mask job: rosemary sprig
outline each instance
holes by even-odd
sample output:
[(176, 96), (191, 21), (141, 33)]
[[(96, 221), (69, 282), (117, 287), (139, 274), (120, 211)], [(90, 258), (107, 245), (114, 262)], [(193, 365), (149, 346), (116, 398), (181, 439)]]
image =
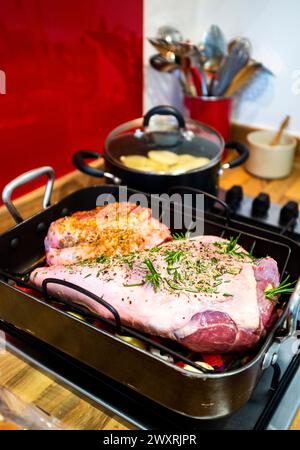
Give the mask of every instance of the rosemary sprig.
[(190, 233), (188, 230), (186, 233), (180, 232), (182, 233), (174, 233), (172, 236), (174, 241), (175, 240), (185, 240), (189, 238), (190, 237)]
[(240, 233), (236, 238), (232, 237), (230, 237), (229, 243), (227, 245), (226, 249), (226, 253), (236, 252), (236, 246), (238, 241), (240, 237)]
[(294, 289), (294, 288), (291, 287), (297, 282), (290, 282), (288, 281), (290, 277), (289, 275), (276, 287), (267, 287), (264, 292), (267, 299), (272, 300), (270, 301), (276, 300), (276, 296), (279, 295), (292, 293)]
[(222, 250), (222, 253), (229, 254), (233, 256), (242, 257), (240, 258), (248, 257), (252, 260), (256, 260), (256, 256), (255, 258), (250, 252), (249, 254), (237, 249), (237, 243), (241, 235), (240, 233), (239, 235), (234, 238), (235, 237), (230, 237), (230, 239), (228, 243), (224, 242), (215, 242), (214, 245)]
[(168, 266), (172, 266), (176, 263), (184, 256), (184, 252), (180, 250), (176, 250), (178, 251), (169, 251), (165, 252), (165, 261), (167, 262)]
[(147, 258), (143, 260), (148, 269), (150, 273), (149, 273), (145, 275), (145, 279), (146, 281), (151, 283), (156, 291), (157, 287), (158, 288), (163, 280), (161, 276), (156, 270), (152, 262), (149, 258)]
[(145, 284), (145, 282), (143, 281), (139, 283), (125, 284), (122, 285), (125, 287), (132, 287), (141, 286)]
[(230, 237), (230, 239), (228, 243), (226, 242), (215, 242), (214, 245), (222, 250), (222, 253), (230, 254), (236, 256), (244, 256), (241, 252), (237, 252), (236, 246), (240, 236), (239, 234), (237, 237)]
[(199, 291), (200, 290), (191, 288), (184, 286), (180, 286), (174, 283), (167, 279), (165, 279), (165, 280), (171, 289), (178, 290), (186, 291), (194, 293), (199, 293)]

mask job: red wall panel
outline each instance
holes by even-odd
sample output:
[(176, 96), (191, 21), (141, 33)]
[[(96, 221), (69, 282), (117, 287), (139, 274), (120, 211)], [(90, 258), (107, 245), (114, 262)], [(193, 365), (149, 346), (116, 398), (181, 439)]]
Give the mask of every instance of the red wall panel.
[(0, 69), (6, 73), (6, 95), (0, 95), (0, 190), (11, 179), (23, 172), (44, 165), (52, 165), (58, 176), (72, 170), (71, 157), (75, 150), (81, 148), (91, 148), (101, 150), (105, 137), (110, 129), (122, 122), (140, 116), (142, 112), (142, 87), (143, 0), (2, 0), (0, 10)]

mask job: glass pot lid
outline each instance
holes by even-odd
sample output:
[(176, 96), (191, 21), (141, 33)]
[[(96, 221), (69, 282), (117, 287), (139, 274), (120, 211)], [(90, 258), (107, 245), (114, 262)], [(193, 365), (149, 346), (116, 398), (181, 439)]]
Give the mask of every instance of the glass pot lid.
[(148, 172), (155, 174), (177, 174), (206, 169), (220, 162), (224, 148), (224, 141), (220, 134), (215, 130), (201, 123), (191, 119), (185, 120), (179, 111), (170, 106), (157, 106), (148, 111), (144, 117), (123, 124), (114, 129), (107, 137), (105, 145), (105, 153), (107, 158), (117, 165), (130, 170)]

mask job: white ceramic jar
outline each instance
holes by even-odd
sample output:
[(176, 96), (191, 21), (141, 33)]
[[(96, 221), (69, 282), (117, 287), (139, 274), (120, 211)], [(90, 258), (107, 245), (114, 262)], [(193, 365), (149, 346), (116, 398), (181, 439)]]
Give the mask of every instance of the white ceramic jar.
[(247, 142), (248, 140), (250, 154), (248, 159), (245, 164), (246, 170), (258, 177), (268, 179), (274, 179), (287, 177), (291, 173), (295, 151), (297, 145), (297, 141), (295, 138), (285, 134), (281, 138), (279, 145), (271, 146), (270, 143), (274, 135), (274, 131), (260, 130), (252, 132), (247, 135)]

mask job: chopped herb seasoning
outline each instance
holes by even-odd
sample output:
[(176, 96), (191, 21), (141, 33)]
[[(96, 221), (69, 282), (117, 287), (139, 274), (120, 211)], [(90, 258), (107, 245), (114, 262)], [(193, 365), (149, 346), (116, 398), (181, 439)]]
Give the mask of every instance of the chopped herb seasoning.
[(152, 253), (156, 253), (160, 251), (160, 248), (158, 247), (154, 247), (149, 250), (151, 254)]
[(184, 252), (180, 250), (176, 250), (178, 251), (169, 251), (165, 252), (165, 261), (167, 262), (168, 266), (171, 266), (176, 263), (184, 256)]
[(104, 255), (99, 255), (101, 256), (96, 257), (96, 263), (103, 263), (108, 261), (108, 257)]
[(119, 261), (122, 263), (126, 263), (131, 270), (133, 267), (134, 262), (135, 258), (135, 254), (134, 253), (130, 253), (130, 254), (124, 256), (118, 257)]
[(183, 280), (182, 276), (178, 270), (178, 268), (174, 267), (168, 267), (167, 269), (167, 273), (172, 276), (174, 281), (178, 282), (182, 282)]
[[(242, 271), (243, 257), (249, 257), (237, 245), (238, 237), (233, 238), (226, 242), (221, 241), (213, 243), (199, 242), (185, 242), (186, 235), (177, 233), (173, 239), (180, 241), (176, 246), (172, 242), (140, 252), (136, 251), (120, 256), (110, 256), (100, 255), (96, 258), (80, 262), (81, 266), (95, 268), (96, 278), (100, 277), (106, 283), (112, 280), (118, 272), (117, 267), (127, 264), (129, 270), (124, 270), (123, 287), (136, 287), (148, 284), (152, 286), (155, 291), (159, 289), (173, 291), (174, 298), (180, 296), (180, 292), (191, 292), (201, 301), (201, 294), (209, 296), (216, 295), (223, 297), (233, 297), (229, 292), (222, 293), (222, 284), (230, 281), (222, 278), (225, 274), (237, 275)], [(131, 279), (130, 269), (135, 274), (139, 274), (136, 283)], [(90, 277), (93, 273), (89, 273), (84, 278)], [(96, 266), (105, 262), (104, 266)], [(268, 291), (266, 295), (273, 295)]]

